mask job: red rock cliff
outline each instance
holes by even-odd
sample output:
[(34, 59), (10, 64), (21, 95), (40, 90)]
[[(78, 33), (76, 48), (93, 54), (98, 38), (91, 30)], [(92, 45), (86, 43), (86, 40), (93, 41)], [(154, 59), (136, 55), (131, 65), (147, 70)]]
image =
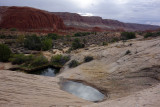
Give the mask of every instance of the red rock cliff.
[(24, 30), (27, 29), (35, 29), (52, 30), (65, 29), (65, 26), (62, 19), (60, 17), (45, 11), (28, 7), (10, 7), (1, 15), (0, 26), (2, 28), (16, 28)]
[(123, 30), (123, 29), (127, 31), (139, 31), (150, 30), (154, 30), (160, 28), (160, 26), (146, 25), (142, 24), (126, 23), (121, 22), (116, 20), (106, 19), (102, 19), (101, 17), (93, 16), (90, 17), (86, 16), (80, 16), (80, 15), (75, 13), (59, 12), (53, 12), (53, 14), (55, 14), (61, 17), (63, 20), (66, 26), (73, 27), (90, 28), (96, 28), (96, 27), (107, 30), (109, 29), (110, 30), (119, 30), (119, 29)]

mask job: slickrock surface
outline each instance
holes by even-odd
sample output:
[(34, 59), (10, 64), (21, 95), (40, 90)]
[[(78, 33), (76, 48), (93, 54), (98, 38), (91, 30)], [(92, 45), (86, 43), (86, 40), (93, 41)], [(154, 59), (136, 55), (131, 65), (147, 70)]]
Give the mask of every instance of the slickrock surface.
[[(68, 64), (62, 69), (60, 74), (55, 77), (47, 77), (31, 75), (18, 72), (4, 70), (0, 70), (0, 107), (15, 107), (19, 106), (40, 107), (84, 107), (146, 107), (160, 107), (160, 37), (146, 40), (138, 38), (134, 40), (130, 40), (124, 43), (123, 42), (113, 43), (108, 46), (90, 47), (87, 49), (82, 49), (75, 51), (71, 53), (71, 59), (75, 59), (82, 63), (85, 56), (93, 56), (94, 60), (88, 63), (83, 63), (77, 67), (72, 69), (68, 68)], [(94, 86), (108, 97), (102, 102), (97, 103), (89, 102), (81, 99), (64, 91), (60, 90), (59, 82), (59, 78), (63, 78), (77, 80), (81, 80), (82, 82), (90, 84), (92, 86)], [(126, 52), (129, 50), (128, 55)]]
[(160, 84), (156, 86), (145, 90), (141, 91), (129, 96), (122, 98), (118, 98), (120, 99), (106, 101), (101, 103), (93, 104), (85, 106), (82, 107), (159, 107), (160, 105)]
[[(83, 58), (86, 56), (92, 56), (96, 59), (88, 63), (84, 63), (77, 67), (72, 69), (65, 67), (63, 71), (59, 76), (62, 76), (66, 78), (80, 80), (84, 81), (92, 85), (97, 87), (108, 96), (108, 99), (114, 99), (126, 96), (138, 91), (148, 88), (152, 87), (160, 83), (160, 38), (154, 38), (156, 39), (146, 40), (132, 40), (128, 42), (124, 43), (121, 42), (109, 45), (110, 46), (100, 47), (93, 47), (88, 49), (90, 50), (80, 50), (74, 53), (72, 59), (75, 59), (79, 61), (79, 62), (83, 62)], [(130, 53), (126, 55), (126, 53), (129, 49)]]
[(58, 85), (59, 79), (57, 78), (46, 77), (33, 75), (26, 74), (17, 72), (4, 70), (0, 70), (0, 107), (70, 107), (68, 106), (73, 107), (71, 106), (77, 107), (88, 104), (92, 104), (91, 103), (84, 100), (78, 98), (70, 94), (60, 90), (60, 86)]

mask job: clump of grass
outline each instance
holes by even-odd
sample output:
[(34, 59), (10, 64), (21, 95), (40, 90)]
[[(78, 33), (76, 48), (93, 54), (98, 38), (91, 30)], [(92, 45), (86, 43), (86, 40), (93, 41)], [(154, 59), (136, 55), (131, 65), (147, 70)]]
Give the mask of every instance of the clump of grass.
[(91, 56), (87, 56), (84, 58), (84, 62), (89, 62), (93, 60), (94, 58)]
[(72, 60), (69, 64), (69, 68), (73, 68), (78, 66), (79, 65), (81, 64), (76, 60)]

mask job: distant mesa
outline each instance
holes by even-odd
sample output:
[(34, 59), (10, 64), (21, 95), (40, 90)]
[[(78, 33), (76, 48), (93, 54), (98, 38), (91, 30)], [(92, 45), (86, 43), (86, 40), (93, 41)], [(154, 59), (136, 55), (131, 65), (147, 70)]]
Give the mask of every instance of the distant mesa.
[(160, 26), (148, 25), (142, 24), (128, 23), (124, 23), (116, 20), (106, 19), (102, 19), (101, 17), (95, 16), (82, 16), (76, 13), (60, 12), (52, 12), (52, 13), (57, 15), (61, 17), (63, 20), (65, 25), (70, 27), (83, 28), (99, 28), (104, 30), (121, 31), (140, 31), (151, 30), (155, 30), (159, 28), (160, 28)]
[(124, 23), (116, 20), (106, 19), (102, 19), (101, 17), (95, 16), (82, 16), (76, 13), (60, 12), (50, 12), (42, 10), (29, 7), (17, 7), (13, 6), (11, 7), (1, 6), (0, 9), (0, 28), (17, 28), (21, 30), (43, 30), (48, 31), (67, 30), (73, 30), (92, 31), (136, 31), (140, 31), (153, 30), (160, 29), (160, 26), (148, 25), (140, 24), (128, 23)]
[(1, 13), (1, 20), (0, 27), (3, 28), (17, 28), (22, 30), (29, 29), (42, 29), (54, 31), (58, 29), (65, 29), (65, 26), (62, 19), (59, 17), (55, 15), (45, 11), (28, 7), (3, 7), (3, 11)]

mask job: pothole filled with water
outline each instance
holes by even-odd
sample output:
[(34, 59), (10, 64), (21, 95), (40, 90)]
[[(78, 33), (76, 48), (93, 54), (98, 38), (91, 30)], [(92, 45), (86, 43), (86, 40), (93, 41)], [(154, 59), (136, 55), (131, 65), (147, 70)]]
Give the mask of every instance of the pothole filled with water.
[(101, 92), (94, 88), (90, 86), (88, 86), (84, 84), (79, 82), (69, 81), (65, 81), (61, 84), (62, 90), (63, 90), (68, 92), (81, 98), (89, 101), (98, 102), (104, 100), (105, 96), (105, 95), (101, 93)]
[(37, 75), (48, 76), (52, 77), (56, 76), (59, 72), (59, 69), (54, 68), (50, 67), (44, 69), (33, 71), (27, 73), (29, 74), (33, 74)]

